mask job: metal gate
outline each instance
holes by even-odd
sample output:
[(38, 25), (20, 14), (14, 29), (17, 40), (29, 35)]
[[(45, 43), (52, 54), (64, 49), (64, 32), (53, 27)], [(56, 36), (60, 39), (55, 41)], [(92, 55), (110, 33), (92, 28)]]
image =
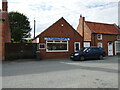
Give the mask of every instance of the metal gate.
[(5, 60), (21, 59), (28, 59), (35, 58), (36, 55), (37, 45), (36, 43), (6, 43), (5, 46)]

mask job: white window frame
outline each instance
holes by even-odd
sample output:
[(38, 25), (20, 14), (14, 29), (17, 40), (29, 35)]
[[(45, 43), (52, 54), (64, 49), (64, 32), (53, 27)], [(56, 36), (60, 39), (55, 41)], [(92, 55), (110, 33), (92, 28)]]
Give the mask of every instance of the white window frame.
[(80, 42), (74, 42), (74, 50), (76, 53), (76, 43), (79, 44), (79, 51), (80, 49)]
[(83, 42), (84, 44), (85, 49), (86, 48), (91, 46), (90, 42)]
[[(97, 34), (97, 37), (98, 40), (102, 40), (102, 34), (101, 34)], [(99, 35), (100, 35), (100, 38), (98, 38)]]
[[(69, 51), (68, 47), (69, 48), (68, 44), (68, 40), (46, 40), (46, 52), (68, 52)], [(50, 43), (63, 43), (67, 44), (67, 50), (48, 50), (47, 48), (47, 44)], [(47, 42), (49, 41), (54, 41), (52, 42)], [(59, 42), (54, 42), (56, 41), (61, 41)], [(66, 41), (67, 42), (62, 42), (62, 41)]]
[[(46, 49), (46, 47), (45, 43), (39, 43), (38, 46), (39, 49)], [(40, 48), (40, 45), (44, 45), (44, 48)]]
[(99, 48), (99, 44), (101, 48), (103, 47), (103, 43), (99, 42), (97, 45)]
[(117, 35), (117, 40), (120, 40), (120, 35)]

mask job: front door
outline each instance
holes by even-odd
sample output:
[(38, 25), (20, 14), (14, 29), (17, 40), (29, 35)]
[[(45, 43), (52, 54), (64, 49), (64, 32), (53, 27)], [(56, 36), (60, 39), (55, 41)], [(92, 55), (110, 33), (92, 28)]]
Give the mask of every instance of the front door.
[(117, 53), (120, 53), (120, 41), (115, 41), (115, 55), (117, 55)]
[(74, 42), (74, 51), (76, 52), (80, 50), (80, 42)]
[(113, 44), (114, 43), (110, 42), (108, 44), (108, 56), (114, 55), (113, 54)]

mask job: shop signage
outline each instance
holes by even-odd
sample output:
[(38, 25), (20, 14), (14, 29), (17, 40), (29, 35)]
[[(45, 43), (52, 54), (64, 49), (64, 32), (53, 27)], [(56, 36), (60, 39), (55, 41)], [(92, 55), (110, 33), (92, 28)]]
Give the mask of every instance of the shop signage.
[(66, 37), (44, 37), (44, 40), (70, 40), (70, 38)]

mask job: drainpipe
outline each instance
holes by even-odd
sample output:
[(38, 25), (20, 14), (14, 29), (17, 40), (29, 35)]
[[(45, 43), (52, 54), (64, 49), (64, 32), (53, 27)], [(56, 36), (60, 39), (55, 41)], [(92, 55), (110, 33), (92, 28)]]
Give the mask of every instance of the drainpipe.
[(82, 27), (83, 31), (83, 48), (84, 46), (84, 40), (85, 42), (84, 38), (85, 40), (84, 35), (84, 25), (85, 17), (83, 17), (83, 24), (82, 25), (83, 29)]
[(95, 33), (94, 35), (94, 47), (95, 45)]

